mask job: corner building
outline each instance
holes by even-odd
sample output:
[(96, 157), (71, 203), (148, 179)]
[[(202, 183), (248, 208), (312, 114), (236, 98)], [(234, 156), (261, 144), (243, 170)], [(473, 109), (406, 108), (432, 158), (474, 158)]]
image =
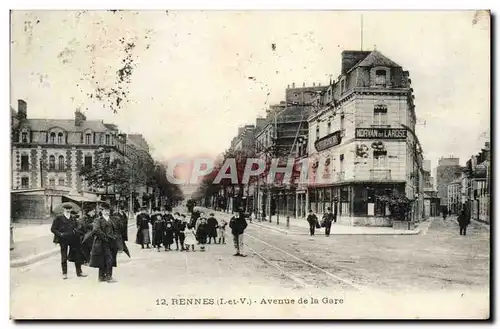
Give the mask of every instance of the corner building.
[(327, 206), (338, 210), (339, 220), (351, 225), (368, 225), (389, 226), (389, 209), (377, 197), (385, 195), (404, 195), (413, 200), (412, 219), (416, 220), (423, 215), (423, 187), (422, 150), (415, 132), (416, 119), (413, 93), (409, 72), (393, 61), (377, 51), (343, 51), (342, 56), (342, 68), (340, 77), (322, 92), (317, 109), (309, 118), (308, 154), (312, 163), (307, 185), (308, 203), (314, 212), (325, 213)]

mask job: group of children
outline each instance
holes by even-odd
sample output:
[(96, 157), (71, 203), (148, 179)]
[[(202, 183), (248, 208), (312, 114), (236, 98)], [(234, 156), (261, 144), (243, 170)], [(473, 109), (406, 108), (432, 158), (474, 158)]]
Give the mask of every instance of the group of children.
[(152, 226), (152, 244), (159, 252), (162, 244), (166, 251), (172, 250), (172, 244), (175, 242), (177, 250), (186, 251), (195, 251), (195, 244), (200, 245), (200, 250), (205, 252), (205, 244), (210, 244), (212, 240), (216, 243), (218, 237), (218, 243), (225, 243), (225, 233), (227, 224), (223, 219), (220, 224), (211, 213), (209, 218), (205, 218), (203, 213), (192, 213), (189, 223), (186, 215), (176, 212), (172, 215), (168, 210), (161, 211), (155, 208), (149, 220)]

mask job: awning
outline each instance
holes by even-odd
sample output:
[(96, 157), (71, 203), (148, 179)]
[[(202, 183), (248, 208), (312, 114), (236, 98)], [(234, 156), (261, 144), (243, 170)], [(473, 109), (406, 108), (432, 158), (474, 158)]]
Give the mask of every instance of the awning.
[(101, 202), (97, 197), (95, 198), (89, 198), (79, 195), (65, 195), (64, 197), (80, 203), (81, 202), (89, 202), (93, 203), (97, 202)]

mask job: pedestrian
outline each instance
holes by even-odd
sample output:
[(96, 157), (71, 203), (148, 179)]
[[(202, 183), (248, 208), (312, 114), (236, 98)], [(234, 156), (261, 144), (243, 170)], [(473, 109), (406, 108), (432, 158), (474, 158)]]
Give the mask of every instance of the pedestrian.
[(155, 222), (160, 219), (162, 218), (161, 213), (159, 208), (153, 208), (153, 211), (150, 217), (150, 222), (152, 230), (152, 237), (151, 241), (152, 245), (153, 248), (157, 247), (156, 242), (162, 240), (162, 238), (160, 235), (159, 239), (156, 239), (155, 236), (156, 232), (155, 227)]
[(190, 247), (193, 252), (195, 251), (195, 232), (194, 227), (189, 224), (188, 225), (186, 231), (185, 237), (185, 241), (186, 251), (189, 251)]
[(226, 229), (227, 223), (224, 219), (222, 219), (218, 226), (218, 230), (219, 244), (221, 244), (221, 241), (224, 245), (225, 243)]
[[(174, 214), (173, 225), (173, 230), (174, 238), (173, 236), (176, 245), (176, 249), (177, 251), (179, 250), (179, 246), (180, 234), (179, 228), (181, 224), (181, 217), (179, 212), (175, 212)], [(183, 249), (182, 242), (181, 244), (181, 249)]]
[(75, 264), (76, 273), (77, 277), (84, 277), (88, 276), (82, 271), (82, 265), (85, 261), (85, 255), (81, 248), (81, 242), (80, 235), (78, 231), (78, 223), (75, 217), (71, 216), (72, 205), (67, 203), (63, 205), (63, 213), (58, 215), (55, 217), (51, 226), (51, 231), (54, 235), (54, 243), (59, 244), (60, 248), (61, 261), (62, 275), (63, 279), (67, 279), (67, 262), (74, 262)]
[[(160, 214), (154, 222), (153, 229), (153, 246), (155, 246), (156, 247), (158, 252), (160, 252), (160, 248), (164, 241), (165, 232), (166, 228), (166, 223), (162, 216)], [(164, 245), (165, 250), (167, 250), (166, 246)]]
[(317, 216), (313, 213), (312, 209), (310, 209), (307, 218), (308, 224), (309, 222), (310, 236), (314, 236), (315, 234), (315, 230), (319, 225)]
[(196, 237), (198, 241), (201, 246), (200, 247), (201, 251), (205, 251), (205, 244), (207, 243), (208, 231), (207, 219), (203, 218), (200, 218), (199, 223), (197, 226), (196, 231)]
[(448, 213), (447, 208), (443, 208), (442, 211), (443, 220), (447, 220), (446, 219)]
[(460, 235), (466, 235), (467, 226), (470, 224), (470, 218), (469, 218), (465, 209), (462, 209), (460, 213), (457, 218), (458, 224), (459, 222), (460, 231)]
[(163, 242), (165, 247), (165, 250), (171, 251), (171, 245), (173, 244), (174, 238), (173, 239), (174, 235), (173, 223), (172, 221), (168, 221), (166, 222), (165, 223), (165, 233)]
[(92, 234), (93, 240), (93, 244), (91, 254), (90, 267), (98, 268), (98, 278), (99, 282), (107, 282), (111, 283), (116, 281), (113, 277), (113, 267), (117, 267), (117, 262), (116, 260), (118, 251), (122, 250), (126, 248), (125, 244), (122, 239), (122, 230), (120, 222), (117, 216), (111, 217), (109, 204), (105, 203), (101, 205), (101, 215), (94, 221)]
[(215, 245), (217, 242), (216, 240), (217, 236), (217, 232), (218, 222), (213, 213), (211, 213), (209, 218), (207, 220), (208, 240), (208, 244), (211, 244), (211, 240), (213, 239)]
[(119, 217), (120, 218), (123, 231), (123, 239), (124, 241), (128, 241), (128, 217), (125, 210), (125, 206), (121, 206), (119, 209), (117, 214)]
[(146, 214), (146, 209), (144, 206), (141, 210), (141, 212), (137, 215), (136, 220), (137, 230), (136, 243), (141, 245), (142, 249), (144, 249), (144, 245), (146, 245), (149, 250), (150, 246), (151, 240), (150, 242), (149, 227), (150, 219), (147, 213)]
[(327, 213), (326, 213), (323, 215), (322, 226), (325, 227), (325, 236), (329, 237), (331, 228), (332, 223), (334, 220), (334, 216), (332, 212), (330, 207), (327, 208)]
[(177, 229), (179, 241), (181, 247), (181, 251), (184, 251), (185, 249), (185, 243), (187, 228), (187, 220), (185, 215), (183, 213), (180, 217), (180, 222)]
[(250, 223), (252, 223), (252, 221), (255, 221), (256, 217), (255, 213), (256, 212), (252, 211), (249, 218), (250, 219)]
[(230, 221), (229, 226), (231, 228), (233, 237), (234, 246), (236, 250), (235, 256), (247, 257), (243, 253), (243, 245), (244, 231), (248, 225), (246, 221), (245, 216), (241, 209), (238, 216), (233, 216)]
[(86, 236), (90, 235), (93, 229), (93, 223), (96, 217), (95, 214), (95, 210), (90, 210), (79, 222), (79, 230), (82, 236), (81, 239), (81, 248), (85, 258), (84, 264), (88, 264), (90, 260), (90, 255), (92, 247), (93, 241), (90, 239), (85, 239)]

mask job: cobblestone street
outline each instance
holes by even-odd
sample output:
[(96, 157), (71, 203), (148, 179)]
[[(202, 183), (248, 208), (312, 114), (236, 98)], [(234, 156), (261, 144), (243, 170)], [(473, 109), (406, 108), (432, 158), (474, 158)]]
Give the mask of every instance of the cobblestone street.
[[(473, 223), (467, 236), (459, 236), (456, 221), (435, 218), (425, 235), (341, 235), (325, 237), (320, 230), (314, 238), (301, 234), (287, 234), (250, 223), (246, 233), (245, 248), (246, 258), (235, 257), (230, 233), (225, 245), (207, 245), (207, 252), (158, 252), (154, 249), (141, 250), (139, 246), (129, 243), (132, 259), (120, 253), (115, 275), (119, 282), (114, 284), (98, 283), (96, 269), (84, 267), (90, 277), (77, 279), (71, 263), (68, 281), (61, 280), (58, 254), (29, 266), (11, 269), (11, 313), (14, 318), (26, 318), (89, 317), (88, 307), (97, 300), (102, 300), (99, 307), (92, 307), (92, 318), (132, 318), (137, 317), (160, 318), (176, 317), (219, 318), (246, 317), (269, 318), (300, 314), (300, 309), (307, 305), (274, 305), (262, 304), (262, 299), (295, 299), (296, 303), (302, 296), (343, 300), (342, 304), (333, 305), (320, 303), (313, 312), (317, 317), (334, 318), (341, 313), (344, 319), (350, 310), (357, 316), (394, 316), (399, 317), (420, 315), (432, 317), (433, 312), (438, 309), (440, 317), (444, 312), (454, 316), (485, 317), (488, 313), (489, 253), (489, 229), (481, 224)], [(412, 305), (411, 299), (404, 299), (409, 305), (399, 302), (400, 310), (394, 312), (394, 302), (380, 303), (374, 301), (409, 293), (424, 294), (417, 305)], [(216, 308), (207, 305), (191, 306), (173, 305), (187, 302), (176, 298), (207, 298), (206, 303), (223, 303)], [(229, 220), (230, 214), (215, 213), (217, 218)], [(135, 236), (135, 226), (130, 226), (129, 237)], [(302, 228), (290, 228), (298, 233)], [(365, 310), (368, 301), (371, 306)]]

